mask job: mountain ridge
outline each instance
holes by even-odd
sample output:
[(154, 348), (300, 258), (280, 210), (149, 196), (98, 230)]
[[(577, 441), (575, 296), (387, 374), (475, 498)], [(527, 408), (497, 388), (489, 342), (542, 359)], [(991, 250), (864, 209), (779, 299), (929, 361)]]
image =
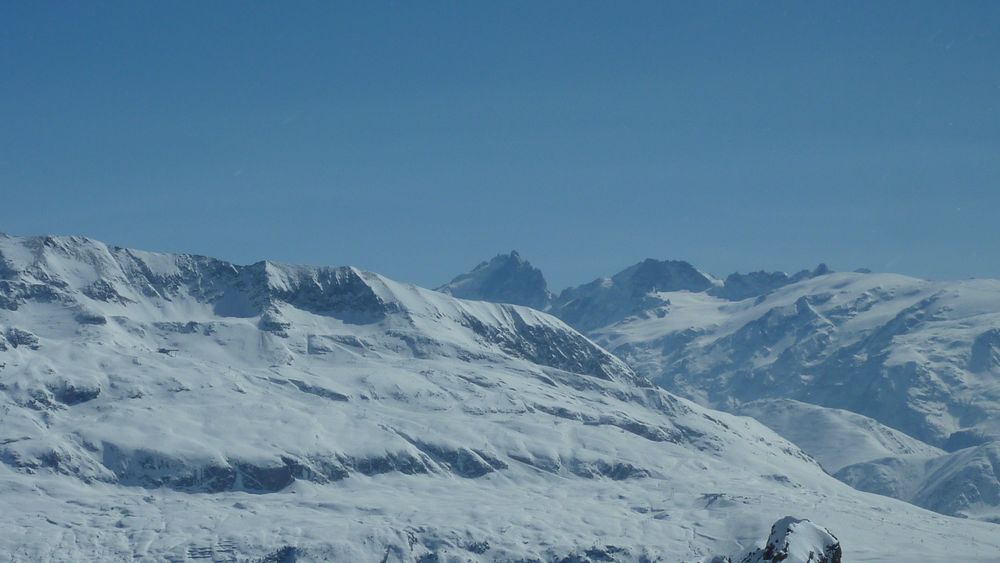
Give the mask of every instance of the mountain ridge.
[[(546, 311), (563, 309), (583, 296), (615, 285), (638, 299), (650, 292), (687, 290), (692, 291), (706, 291), (713, 295), (736, 301), (765, 294), (786, 285), (833, 272), (824, 262), (810, 270), (806, 269), (790, 274), (780, 271), (759, 270), (746, 273), (733, 272), (723, 280), (697, 269), (689, 261), (646, 258), (610, 276), (596, 279), (590, 282), (565, 288), (558, 292), (551, 292), (540, 269), (534, 266), (515, 249), (480, 263), (467, 273), (456, 276), (449, 282), (438, 286), (436, 290), (459, 297), (494, 302), (506, 302), (523, 305)], [(633, 304), (633, 312), (641, 312), (642, 301)]]
[[(593, 559), (628, 561), (703, 559), (720, 553), (740, 556), (793, 506), (799, 517), (824, 522), (852, 552), (874, 560), (898, 553), (979, 559), (1000, 547), (986, 525), (957, 522), (887, 498), (860, 493), (833, 479), (799, 449), (753, 420), (703, 408), (656, 387), (601, 347), (550, 315), (527, 308), (462, 300), (352, 268), (296, 267), (264, 262), (244, 267), (213, 259), (116, 249), (91, 240), (0, 239), (2, 264), (0, 323), (9, 346), (0, 353), (0, 495), (11, 509), (0, 514), (2, 549), (24, 560), (246, 559), (285, 556), (306, 560), (462, 561)], [(868, 526), (871, 513), (885, 514), (892, 524), (891, 542)], [(918, 537), (931, 543), (915, 550)]]

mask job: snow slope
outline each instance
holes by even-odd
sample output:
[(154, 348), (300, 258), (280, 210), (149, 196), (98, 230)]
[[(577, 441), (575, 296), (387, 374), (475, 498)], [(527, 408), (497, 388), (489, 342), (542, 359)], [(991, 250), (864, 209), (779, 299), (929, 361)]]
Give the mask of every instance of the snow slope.
[(530, 309), (459, 300), (351, 268), (308, 268), (268, 263), (240, 266), (204, 257), (147, 253), (112, 247), (88, 239), (0, 237), (0, 323), (5, 343), (0, 357), (0, 550), (14, 561), (160, 560), (512, 561), (557, 560), (679, 561), (741, 554), (753, 548), (772, 523), (790, 513), (834, 529), (852, 560), (988, 561), (1000, 552), (1000, 541), (991, 525), (943, 517), (892, 499), (856, 491), (832, 478), (794, 446), (751, 419), (712, 411), (664, 392), (557, 319)]
[[(705, 404), (756, 417), (818, 459), (830, 471), (863, 490), (888, 494), (943, 513), (995, 520), (1000, 509), (1000, 475), (993, 464), (1000, 427), (1000, 280), (932, 282), (888, 274), (840, 273), (821, 276), (785, 286), (757, 298), (731, 302), (703, 293), (659, 293), (659, 314), (635, 317), (589, 333), (594, 339), (664, 387)], [(950, 451), (977, 446), (973, 457), (967, 452), (944, 457), (886, 428), (890, 427), (929, 444)], [(844, 409), (878, 421), (878, 425), (842, 415)], [(789, 398), (796, 403), (763, 402)], [(937, 464), (951, 469), (936, 474)], [(858, 463), (848, 472), (841, 467)], [(802, 402), (818, 406), (807, 410)]]
[(933, 457), (944, 455), (943, 451), (883, 425), (867, 417), (843, 410), (822, 407), (788, 399), (763, 399), (740, 405), (733, 411), (737, 414), (753, 417), (795, 444), (815, 459), (830, 473), (835, 473), (845, 466), (893, 456), (918, 455)]
[(863, 414), (931, 444), (950, 450), (988, 441), (1000, 435), (1000, 365), (997, 361), (1000, 337), (1000, 280), (933, 282), (889, 274), (836, 273), (824, 275), (783, 287), (758, 298), (732, 302), (701, 293), (672, 292), (655, 294), (660, 303), (647, 318), (634, 318), (591, 332), (594, 339), (667, 388), (706, 404), (723, 407), (763, 398), (788, 398)]
[(887, 457), (851, 465), (840, 469), (835, 476), (858, 489), (894, 497), (941, 513), (990, 521), (1000, 524), (1000, 443), (992, 442), (984, 445), (968, 448), (944, 455), (913, 454)]

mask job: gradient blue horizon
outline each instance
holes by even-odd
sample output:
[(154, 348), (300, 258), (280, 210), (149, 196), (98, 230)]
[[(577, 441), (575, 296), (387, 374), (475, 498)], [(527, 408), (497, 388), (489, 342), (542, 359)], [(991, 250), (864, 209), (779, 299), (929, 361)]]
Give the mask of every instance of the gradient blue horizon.
[(870, 268), (931, 278), (1000, 277), (1000, 2), (752, 2), (250, 3), (63, 3), (31, 2), (0, 5), (0, 231), (16, 234), (81, 234), (122, 246), (212, 255), (242, 263), (263, 259), (310, 264), (350, 264), (432, 287), (498, 253), (515, 249), (543, 270), (554, 290), (610, 274), (645, 257), (684, 259), (716, 275), (759, 269), (799, 270), (823, 261), (836, 269)]

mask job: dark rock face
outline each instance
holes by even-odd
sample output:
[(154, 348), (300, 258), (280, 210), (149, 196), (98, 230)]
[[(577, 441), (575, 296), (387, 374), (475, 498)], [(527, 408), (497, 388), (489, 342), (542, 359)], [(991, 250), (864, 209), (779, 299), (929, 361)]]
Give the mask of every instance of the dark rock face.
[(966, 429), (954, 432), (945, 440), (941, 447), (946, 451), (951, 452), (967, 448), (974, 447), (988, 443), (995, 440), (995, 438), (985, 434), (981, 431), (976, 429)]
[(39, 340), (34, 334), (28, 331), (16, 328), (8, 328), (4, 335), (0, 335), (0, 346), (3, 346), (4, 340), (13, 347), (25, 346), (32, 349), (39, 349)]
[(783, 272), (774, 272), (758, 271), (745, 274), (735, 273), (728, 275), (722, 287), (714, 289), (711, 293), (717, 296), (734, 301), (737, 301), (766, 294), (773, 290), (792, 283), (791, 277)]
[(213, 334), (215, 330), (211, 323), (203, 323), (192, 321), (186, 322), (154, 322), (153, 325), (158, 329), (168, 332), (180, 334), (192, 334), (199, 333), (206, 336)]
[(612, 279), (617, 282), (627, 282), (627, 286), (635, 293), (646, 293), (654, 291), (675, 291), (686, 290), (696, 292), (705, 290), (712, 286), (711, 281), (702, 273), (686, 262), (672, 260), (662, 261), (647, 259), (615, 275)]
[[(369, 323), (382, 319), (391, 307), (380, 300), (358, 272), (350, 268), (313, 268), (278, 265), (265, 262), (242, 266), (207, 257), (187, 255), (153, 255), (105, 245), (88, 239), (73, 237), (38, 237), (25, 239), (23, 245), (34, 256), (31, 260), (16, 266), (0, 257), (2, 272), (0, 279), (0, 308), (15, 310), (26, 302), (65, 302), (78, 310), (77, 321), (83, 324), (99, 325), (108, 322), (103, 316), (89, 311), (81, 297), (105, 303), (127, 306), (142, 296), (169, 301), (185, 295), (214, 306), (216, 313), (222, 316), (247, 318), (262, 315), (281, 302), (313, 313), (333, 316), (350, 323)], [(102, 278), (76, 289), (55, 274), (49, 264), (61, 260), (71, 260), (94, 270)]]
[(285, 320), (278, 309), (269, 309), (262, 314), (258, 326), (261, 331), (269, 332), (282, 337), (288, 337), (287, 330), (291, 327), (291, 323)]
[(381, 320), (390, 312), (395, 310), (393, 306), (382, 301), (359, 273), (351, 268), (313, 268), (289, 266), (275, 266), (265, 263), (258, 263), (244, 268), (254, 285), (250, 293), (258, 301), (272, 305), (276, 302), (283, 302), (302, 310), (317, 314), (331, 316), (352, 324), (367, 324)]
[(92, 299), (105, 302), (113, 302), (123, 304), (128, 303), (132, 301), (120, 295), (112, 284), (105, 280), (97, 280), (82, 290), (83, 294)]
[(345, 468), (367, 476), (371, 476), (396, 472), (406, 475), (416, 475), (430, 473), (430, 460), (423, 456), (416, 456), (406, 452), (388, 452), (384, 455), (373, 457), (351, 457), (341, 456), (337, 459)]
[(10, 281), (4, 280), (0, 282), (0, 308), (13, 311), (17, 310), (19, 306), (29, 300), (34, 300), (40, 302), (53, 302), (59, 300), (60, 296), (57, 288), (43, 283), (30, 283), (17, 280)]
[(171, 457), (149, 450), (123, 450), (112, 444), (105, 443), (101, 449), (102, 455), (101, 464), (113, 473), (117, 482), (124, 485), (151, 488), (164, 487), (189, 493), (214, 493), (236, 490), (260, 494), (280, 491), (298, 479), (322, 483), (337, 481), (348, 477), (349, 472), (336, 458), (326, 459), (301, 459), (284, 455), (278, 463), (263, 465), (242, 460), (228, 460), (224, 463), (202, 465)]
[(300, 560), (302, 553), (299, 549), (293, 546), (285, 546), (259, 560), (260, 563), (294, 563)]
[(294, 379), (290, 379), (289, 381), (302, 392), (312, 394), (328, 400), (345, 402), (349, 400), (348, 396), (323, 387), (311, 385), (302, 381)]
[(793, 275), (789, 275), (783, 272), (774, 272), (758, 271), (745, 274), (735, 273), (728, 275), (721, 287), (715, 287), (709, 290), (710, 294), (730, 300), (736, 301), (765, 295), (781, 287), (807, 279), (831, 273), (830, 269), (824, 264), (820, 264), (813, 271), (803, 270)]
[(969, 363), (969, 370), (976, 372), (983, 372), (1000, 367), (1000, 328), (995, 328), (982, 333), (973, 342)]
[(497, 303), (505, 303), (526, 306), (541, 310), (546, 308), (552, 296), (547, 288), (547, 284), (541, 271), (522, 258), (515, 250), (510, 253), (498, 255), (489, 261), (481, 263), (470, 272), (456, 277), (437, 290), (464, 299), (479, 300)]
[(565, 289), (556, 297), (548, 291), (543, 275), (514, 251), (480, 264), (472, 271), (457, 277), (437, 290), (462, 298), (523, 305), (550, 312), (578, 330), (586, 331), (605, 326), (632, 316), (648, 314), (666, 304), (649, 294), (657, 292), (684, 291), (703, 292), (734, 301), (755, 297), (760, 298), (783, 286), (831, 273), (825, 264), (790, 275), (783, 272), (756, 271), (747, 274), (733, 273), (720, 285), (685, 261), (646, 259), (608, 278), (599, 279), (577, 287)]
[(79, 312), (75, 318), (80, 324), (93, 325), (102, 325), (107, 324), (107, 319), (103, 315), (87, 312)]
[(615, 357), (596, 346), (579, 334), (571, 331), (557, 330), (547, 326), (528, 324), (517, 310), (511, 309), (509, 313), (514, 321), (515, 331), (510, 332), (487, 325), (469, 315), (462, 321), (486, 341), (497, 345), (506, 353), (529, 360), (534, 363), (566, 371), (594, 376), (605, 380), (632, 381), (641, 380), (627, 366)]
[(401, 437), (418, 449), (432, 462), (458, 476), (466, 478), (477, 478), (499, 470), (507, 469), (508, 465), (496, 456), (483, 450), (475, 450), (464, 447), (451, 447), (427, 442), (400, 433)]
[(572, 473), (578, 476), (586, 478), (606, 477), (615, 480), (620, 480), (644, 478), (649, 477), (649, 471), (629, 463), (611, 462), (600, 460), (593, 462), (584, 463), (574, 459), (569, 465), (568, 469)]
[(102, 389), (98, 386), (90, 386), (79, 384), (65, 383), (59, 387), (49, 388), (56, 400), (68, 406), (72, 406), (92, 400), (98, 397)]
[(604, 546), (595, 546), (584, 549), (582, 553), (573, 553), (551, 559), (555, 563), (588, 563), (605, 562), (612, 563), (634, 560), (628, 549), (611, 545)]

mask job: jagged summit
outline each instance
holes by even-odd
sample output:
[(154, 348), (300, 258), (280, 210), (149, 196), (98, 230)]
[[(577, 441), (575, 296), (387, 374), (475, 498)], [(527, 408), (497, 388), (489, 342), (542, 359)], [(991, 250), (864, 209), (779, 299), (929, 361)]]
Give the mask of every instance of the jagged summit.
[(552, 297), (541, 271), (533, 266), (515, 250), (507, 254), (499, 254), (490, 260), (480, 263), (471, 272), (457, 276), (447, 284), (441, 286), (436, 290), (461, 298), (528, 306), (544, 311)]
[(711, 289), (709, 293), (729, 300), (736, 301), (764, 295), (782, 287), (804, 280), (813, 278), (833, 272), (824, 262), (812, 270), (802, 270), (792, 275), (782, 272), (768, 272), (763, 270), (742, 274), (737, 272), (727, 276), (722, 285)]
[(703, 292), (733, 301), (764, 295), (786, 285), (829, 273), (829, 268), (825, 264), (790, 275), (780, 272), (754, 272), (747, 274), (733, 273), (722, 282), (685, 261), (647, 258), (609, 277), (600, 278), (586, 284), (565, 289), (556, 296), (548, 291), (542, 272), (521, 257), (515, 250), (481, 263), (470, 272), (457, 277), (437, 290), (460, 298), (520, 304), (548, 311), (579, 330), (587, 331), (618, 322), (632, 316), (652, 314), (666, 303), (655, 295), (662, 292), (687, 291), (697, 293)]
[(702, 291), (712, 287), (712, 280), (705, 274), (698, 270), (688, 262), (679, 260), (659, 260), (648, 258), (616, 274), (610, 278), (613, 285), (620, 286), (636, 294), (643, 294), (662, 291)]
[(765, 295), (787, 285), (831, 273), (825, 264), (790, 275), (783, 272), (758, 271), (745, 274), (734, 273), (721, 280), (699, 270), (687, 261), (647, 258), (609, 277), (600, 278), (582, 285), (565, 289), (557, 295), (549, 291), (542, 272), (533, 266), (515, 250), (480, 263), (470, 272), (457, 276), (450, 282), (441, 286), (436, 290), (461, 298), (523, 305), (550, 312), (580, 330), (590, 330), (620, 321), (631, 316), (648, 313), (665, 304), (654, 294), (674, 291), (703, 292), (732, 301)]

